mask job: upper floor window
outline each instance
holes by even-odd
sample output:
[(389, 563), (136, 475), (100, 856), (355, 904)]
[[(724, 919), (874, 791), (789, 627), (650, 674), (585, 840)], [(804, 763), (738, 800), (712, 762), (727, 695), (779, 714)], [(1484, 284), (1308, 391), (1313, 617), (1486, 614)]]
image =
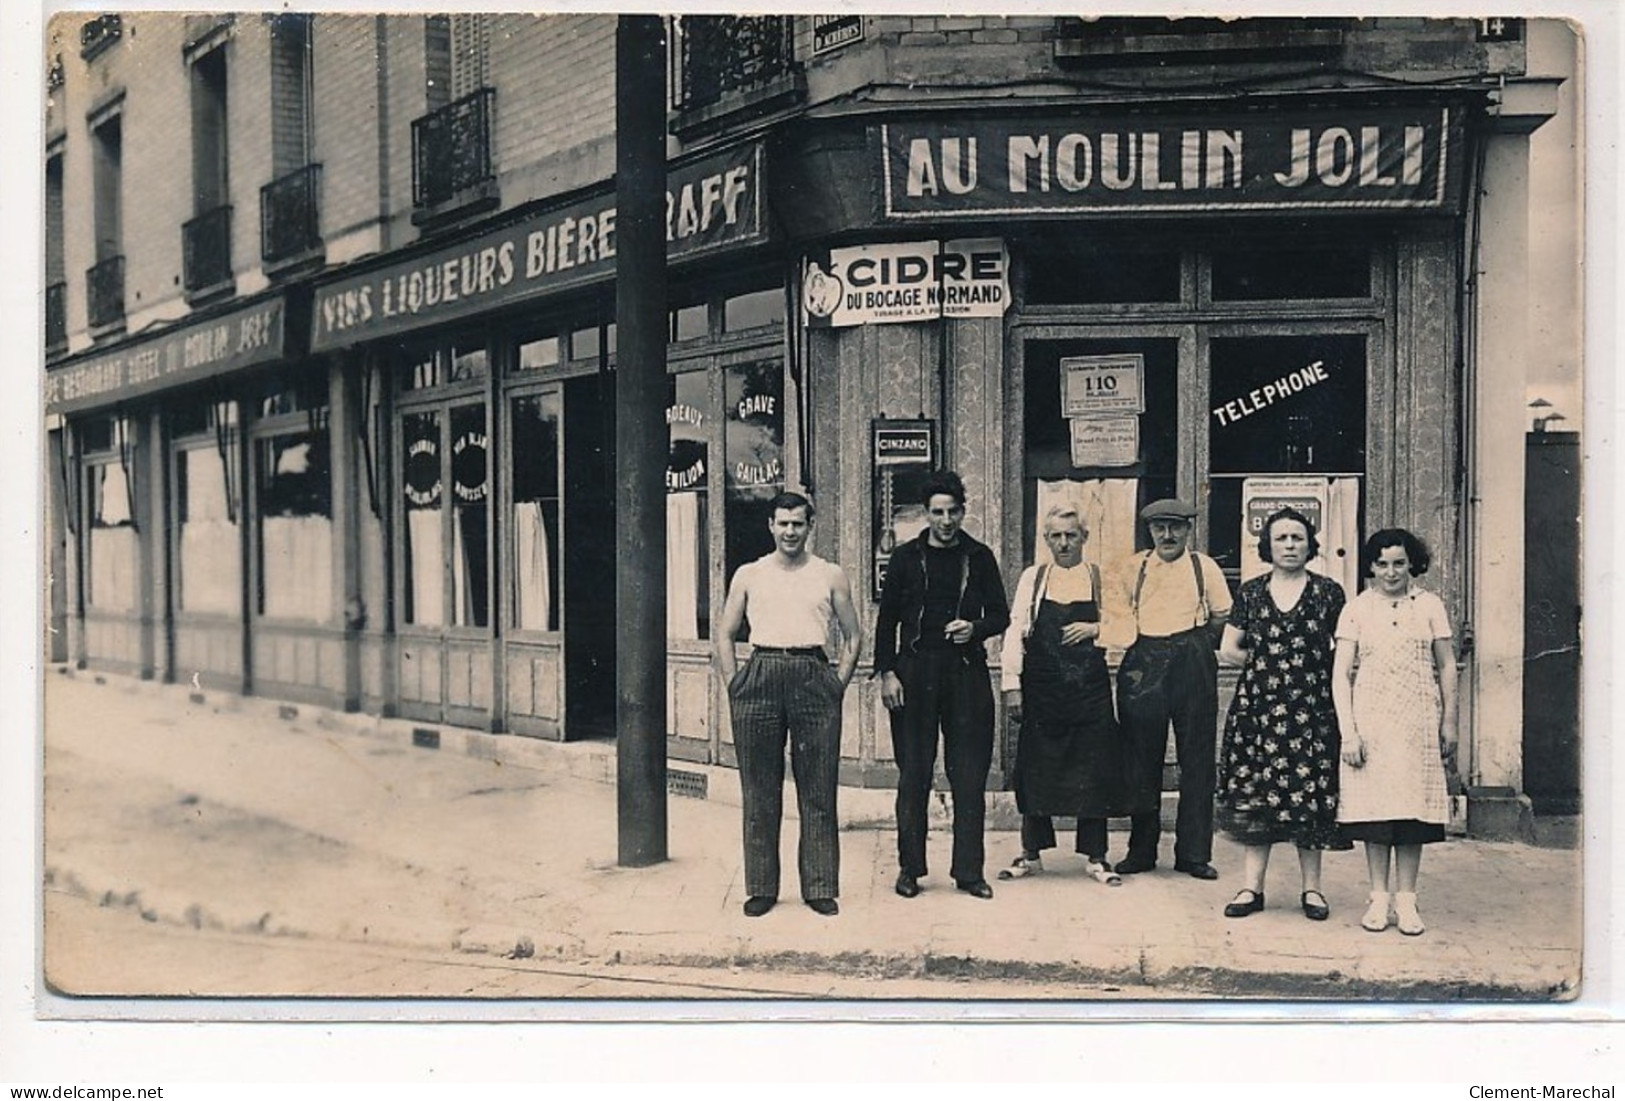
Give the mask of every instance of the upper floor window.
[(312, 144), (312, 16), (308, 14), (283, 14), (275, 17), (271, 24), (271, 49), (270, 53), (272, 157), (274, 176), (281, 177), (310, 163)]
[(231, 281), (228, 120), (227, 50), (220, 44), (197, 57), (191, 66), (193, 219), (182, 229), (186, 289), (190, 293), (208, 293)]
[(488, 84), (488, 16), (432, 15), (425, 18), (425, 104), (429, 113), (413, 121), (413, 193), (416, 224), (431, 225), (451, 217), (461, 218), (495, 208), (500, 202), (495, 190), (494, 141), (495, 90)]
[(67, 349), (66, 300), (66, 276), (64, 250), (64, 196), (63, 153), (59, 151), (47, 157), (45, 179), (45, 226), (46, 354), (59, 354)]
[(272, 180), (261, 188), (261, 256), (268, 267), (284, 273), (289, 267), (319, 257), (321, 244), (319, 192), (321, 183), (320, 165), (313, 163), (313, 103), (312, 16), (308, 14), (282, 14), (272, 19), (270, 60)]
[(88, 21), (80, 27), (80, 49), (81, 57), (88, 61), (98, 56), (114, 45), (123, 36), (122, 16), (116, 14), (104, 14)]
[(125, 314), (122, 242), (122, 113), (114, 110), (90, 121), (95, 249), (95, 263), (87, 272), (87, 310), (90, 327), (96, 329), (122, 322)]

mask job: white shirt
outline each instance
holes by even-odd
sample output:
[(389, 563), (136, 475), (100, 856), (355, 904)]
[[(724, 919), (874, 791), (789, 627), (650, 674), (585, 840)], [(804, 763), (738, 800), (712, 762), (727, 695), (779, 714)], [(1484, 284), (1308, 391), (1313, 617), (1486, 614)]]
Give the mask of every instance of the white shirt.
[[(1170, 637), (1206, 624), (1201, 614), (1191, 555), (1202, 570), (1209, 618), (1229, 613), (1233, 600), (1221, 569), (1211, 557), (1189, 550), (1167, 563), (1153, 550), (1140, 552), (1123, 562), (1116, 571), (1110, 631), (1101, 644), (1125, 649), (1140, 637)], [(1139, 582), (1142, 563), (1145, 571), (1143, 588)], [(1135, 605), (1135, 590), (1139, 588), (1138, 609)]]
[(777, 551), (741, 567), (736, 573), (734, 584), (743, 586), (746, 598), (745, 615), (750, 627), (750, 641), (753, 645), (792, 648), (828, 646), (834, 614), (833, 597), (839, 567), (808, 552), (803, 553), (801, 565), (787, 569)]

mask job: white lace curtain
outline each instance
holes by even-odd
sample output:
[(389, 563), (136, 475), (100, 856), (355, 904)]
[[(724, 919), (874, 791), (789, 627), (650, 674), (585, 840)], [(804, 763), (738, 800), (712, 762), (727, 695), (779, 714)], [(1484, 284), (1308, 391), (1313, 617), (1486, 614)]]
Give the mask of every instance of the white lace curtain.
[(184, 519), (180, 531), (179, 607), (184, 611), (225, 614), (241, 612), (241, 535), (235, 514), (229, 508), (226, 493), (226, 478), (222, 457), (213, 446), (183, 450), (178, 455), (184, 470), (185, 501), (181, 504)]
[(548, 630), (554, 596), (551, 590), (548, 535), (541, 501), (519, 501), (514, 506), (515, 559), (517, 599), (517, 626), (522, 629)]
[(329, 618), (332, 611), (332, 522), (328, 517), (316, 515), (268, 516), (261, 521), (261, 579), (264, 595), (263, 614), (268, 617), (322, 622)]
[(698, 615), (700, 592), (700, 573), (704, 560), (700, 540), (702, 536), (700, 517), (703, 498), (697, 491), (667, 494), (667, 635), (675, 639), (699, 639)]

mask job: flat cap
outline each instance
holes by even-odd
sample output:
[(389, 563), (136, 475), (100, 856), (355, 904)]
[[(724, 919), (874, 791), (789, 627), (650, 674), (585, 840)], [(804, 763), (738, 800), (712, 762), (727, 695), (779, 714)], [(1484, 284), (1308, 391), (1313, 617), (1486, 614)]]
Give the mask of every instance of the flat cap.
[(1154, 520), (1178, 520), (1188, 522), (1194, 520), (1196, 513), (1195, 508), (1183, 500), (1172, 498), (1164, 498), (1152, 502), (1142, 509), (1140, 515), (1141, 519), (1148, 522)]

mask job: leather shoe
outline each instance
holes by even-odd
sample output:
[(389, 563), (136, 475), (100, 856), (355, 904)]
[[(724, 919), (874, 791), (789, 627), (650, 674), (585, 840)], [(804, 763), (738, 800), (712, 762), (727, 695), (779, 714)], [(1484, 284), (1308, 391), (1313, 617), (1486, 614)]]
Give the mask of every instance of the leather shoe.
[(993, 895), (993, 889), (984, 879), (972, 882), (964, 883), (956, 883), (957, 889), (981, 899), (991, 899)]
[(1129, 875), (1153, 871), (1157, 867), (1155, 858), (1148, 859), (1140, 857), (1130, 856), (1117, 863), (1114, 870), (1121, 875)]
[(829, 917), (836, 916), (839, 912), (838, 902), (832, 898), (815, 898), (806, 900), (806, 905), (816, 913), (822, 916)]
[(1219, 877), (1219, 873), (1210, 863), (1176, 862), (1175, 870), (1202, 880), (1215, 880)]
[(762, 916), (769, 912), (776, 904), (776, 898), (768, 896), (750, 896), (743, 905), (743, 911), (745, 916), (754, 918)]
[(916, 877), (905, 872), (899, 874), (895, 884), (895, 890), (898, 895), (905, 898), (913, 898), (920, 894), (921, 889)]
[[(1244, 889), (1238, 892), (1234, 900), (1225, 907), (1223, 913), (1228, 918), (1241, 918), (1262, 911), (1265, 905), (1265, 898), (1263, 892)], [(1243, 896), (1251, 896), (1247, 901), (1243, 901)]]
[[(1330, 913), (1329, 906), (1323, 893), (1318, 890), (1309, 890), (1302, 893), (1300, 897), (1301, 906), (1304, 914), (1308, 919), (1316, 921), (1323, 921), (1328, 919)], [(1320, 901), (1311, 902), (1311, 896)]]

